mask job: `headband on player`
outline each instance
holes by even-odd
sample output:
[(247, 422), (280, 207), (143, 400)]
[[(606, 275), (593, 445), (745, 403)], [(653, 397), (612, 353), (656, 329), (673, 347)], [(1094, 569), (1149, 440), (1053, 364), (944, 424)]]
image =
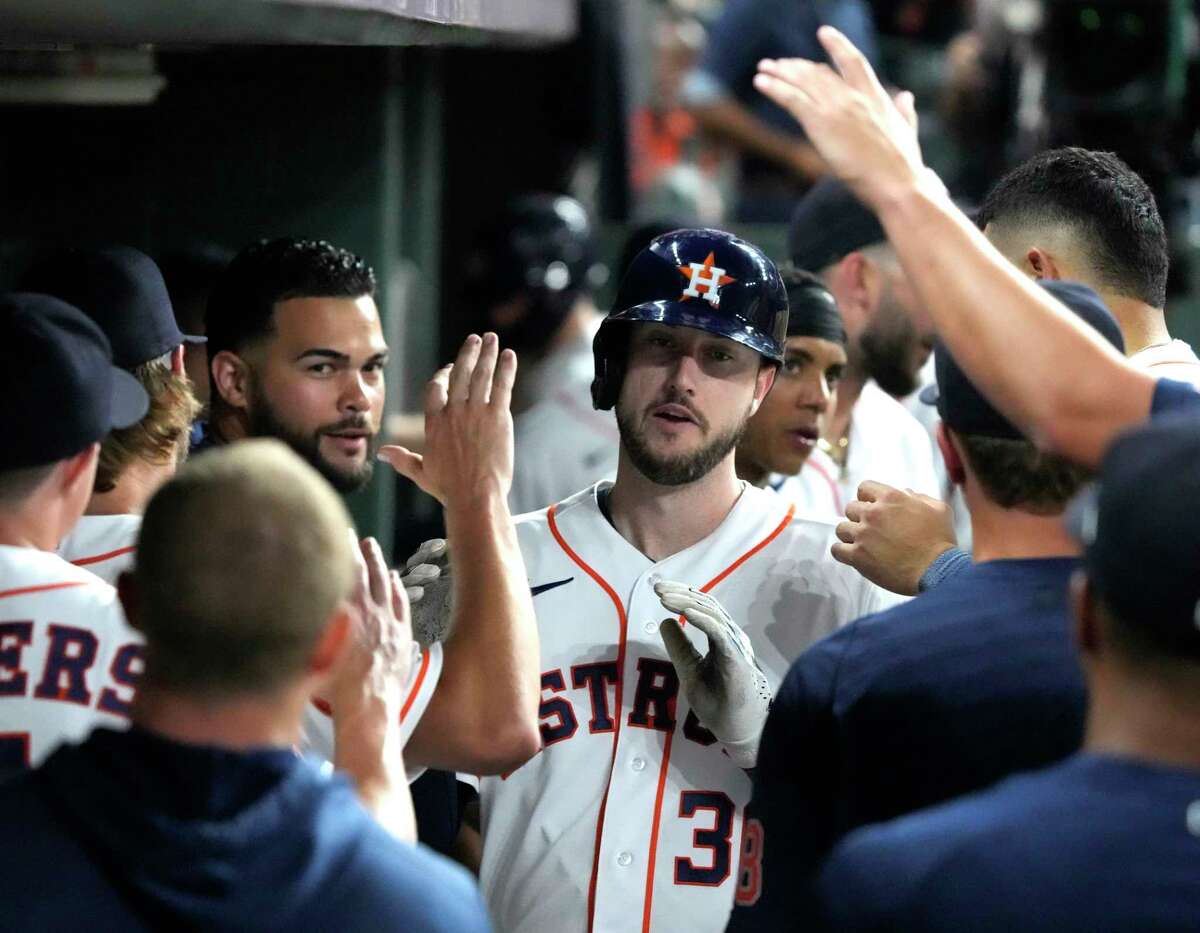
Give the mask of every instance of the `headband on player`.
[(789, 308), (787, 337), (813, 337), (844, 345), (846, 338), (841, 315), (834, 297), (827, 287), (815, 276), (802, 270), (787, 269), (782, 274), (786, 289)]

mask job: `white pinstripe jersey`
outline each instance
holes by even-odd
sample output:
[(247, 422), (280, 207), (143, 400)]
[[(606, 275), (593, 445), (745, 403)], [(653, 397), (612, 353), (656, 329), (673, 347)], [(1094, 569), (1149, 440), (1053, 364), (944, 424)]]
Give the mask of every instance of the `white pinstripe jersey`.
[[(743, 812), (752, 785), (689, 711), (657, 629), (665, 612), (651, 587), (661, 579), (680, 580), (712, 591), (747, 632), (773, 686), (778, 686), (790, 662), (809, 644), (855, 618), (883, 608), (889, 597), (828, 555), (834, 524), (795, 517), (795, 507), (770, 492), (748, 486), (719, 528), (703, 541), (656, 564), (616, 533), (599, 508), (596, 491), (612, 486), (602, 482), (549, 510), (518, 518), (518, 533), (537, 612), (542, 656), (541, 753), (514, 773), (480, 781), (484, 842), (481, 883), (498, 930), (567, 933), (655, 930), (723, 931), (739, 884), (754, 885), (754, 878), (737, 878)], [(693, 634), (699, 649), (706, 651), (703, 635)]]

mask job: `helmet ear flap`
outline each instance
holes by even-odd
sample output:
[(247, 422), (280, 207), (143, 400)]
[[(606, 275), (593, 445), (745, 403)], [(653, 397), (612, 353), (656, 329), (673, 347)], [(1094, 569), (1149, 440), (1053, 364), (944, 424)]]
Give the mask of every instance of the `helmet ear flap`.
[(628, 326), (619, 326), (625, 322), (606, 321), (602, 323), (593, 340), (593, 347), (595, 374), (591, 387), (593, 405), (596, 410), (610, 410), (614, 408), (619, 396), (625, 372), (626, 357), (628, 346)]

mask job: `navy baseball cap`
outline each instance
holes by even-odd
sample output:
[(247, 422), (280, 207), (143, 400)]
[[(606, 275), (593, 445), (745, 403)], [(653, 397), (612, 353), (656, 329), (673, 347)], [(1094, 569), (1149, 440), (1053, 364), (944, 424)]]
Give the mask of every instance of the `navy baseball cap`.
[(1153, 420), (1118, 437), (1106, 452), (1097, 481), (1080, 493), (1066, 511), (1066, 528), (1083, 545), (1085, 570), (1094, 588), (1125, 625), (1154, 629), (1160, 643), (1171, 645), (1182, 655), (1200, 659), (1200, 523), (1195, 516), (1200, 505), (1200, 419), (1193, 413), (1183, 413)]
[(137, 378), (112, 364), (110, 344), (97, 324), (81, 311), (51, 296), (25, 293), (0, 294), (0, 346), (5, 347), (6, 361), (0, 372), (0, 417), (6, 442), (0, 446), (0, 471), (50, 464), (73, 455), (107, 435), (110, 430), (136, 424), (148, 411), (149, 398)]
[[(950, 354), (940, 339), (934, 349), (936, 383), (923, 388), (919, 397), (922, 402), (937, 406), (939, 416), (948, 427), (962, 433), (996, 438), (1023, 439), (1024, 435), (996, 409), (972, 383)], [(1118, 323), (1100, 297), (1091, 289), (1081, 283), (1052, 280), (1038, 280), (1038, 284), (1096, 330), (1118, 350), (1124, 354), (1124, 342)]]
[(162, 273), (150, 257), (133, 248), (118, 245), (99, 248), (75, 248), (54, 250), (39, 257), (21, 281), (22, 290), (53, 295), (85, 312), (98, 324), (108, 338), (116, 365), (130, 371), (142, 364), (161, 357), (182, 343), (204, 343), (206, 338), (182, 333), (179, 329)]
[(797, 204), (790, 221), (788, 235), (788, 248), (791, 261), (797, 268), (819, 271), (840, 260), (850, 253), (886, 240), (886, 233), (876, 216), (842, 182), (827, 176), (813, 185)]

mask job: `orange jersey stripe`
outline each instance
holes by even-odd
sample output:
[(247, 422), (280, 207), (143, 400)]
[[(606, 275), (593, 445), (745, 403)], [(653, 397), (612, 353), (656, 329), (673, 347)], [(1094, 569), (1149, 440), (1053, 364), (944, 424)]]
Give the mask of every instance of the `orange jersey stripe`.
[(105, 553), (77, 559), (70, 562), (77, 566), (84, 566), (109, 560), (135, 551), (137, 546), (128, 546)]
[(619, 626), (619, 635), (617, 668), (620, 673), (616, 685), (613, 742), (613, 753), (610, 761), (609, 774), (597, 819), (593, 863), (589, 884), (588, 899), (588, 932), (593, 930), (597, 879), (601, 844), (608, 792), (616, 759), (617, 746), (620, 734), (625, 655), (626, 651), (627, 618), (624, 605), (611, 586), (570, 547), (560, 533), (555, 516), (556, 506), (551, 506), (547, 514), (549, 530), (557, 543), (572, 561), (597, 583), (608, 596), (616, 609)]
[[(650, 925), (653, 895), (653, 883), (659, 836), (663, 798), (673, 736), (673, 732), (667, 735), (660, 772), (658, 788), (652, 824), (652, 832), (649, 850), (643, 917), (643, 933), (650, 933)], [(707, 593), (775, 539), (793, 519), (796, 505), (792, 504), (788, 509), (784, 519), (763, 539), (748, 550), (701, 588), (701, 592)]]
[(0, 598), (13, 597), (32, 593), (49, 591), (79, 586), (89, 585), (88, 581), (70, 581), (57, 583), (31, 586), (4, 591), (0, 591)]

